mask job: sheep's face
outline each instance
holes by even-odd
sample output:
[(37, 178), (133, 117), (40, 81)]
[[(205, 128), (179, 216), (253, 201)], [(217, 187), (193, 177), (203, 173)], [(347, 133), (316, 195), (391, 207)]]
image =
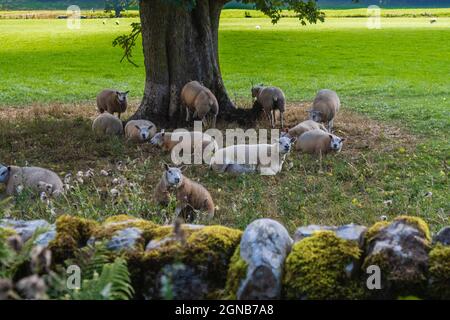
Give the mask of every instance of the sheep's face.
[(0, 165), (0, 183), (6, 183), (9, 179), (10, 172), (10, 168), (2, 165)]
[(261, 89), (261, 86), (253, 86), (251, 90), (252, 96), (254, 98), (256, 98), (258, 95)]
[(127, 102), (127, 96), (129, 92), (130, 91), (122, 92), (117, 91), (116, 94), (117, 94), (117, 98), (119, 102), (119, 103), (123, 104)]
[(292, 144), (295, 142), (296, 138), (291, 138), (286, 136), (282, 136), (279, 140), (278, 142), (279, 150), (280, 154), (286, 154), (290, 152)]
[(180, 169), (179, 168), (171, 167), (166, 166), (166, 170), (165, 173), (166, 179), (169, 185), (172, 186), (177, 187), (182, 183), (183, 175)]
[(151, 144), (156, 146), (160, 146), (161, 147), (163, 143), (164, 133), (165, 132), (160, 132), (156, 134), (155, 135), (150, 141)]
[(310, 119), (311, 120), (312, 120), (319, 123), (322, 122), (322, 112), (320, 111), (310, 111), (309, 115)]
[(333, 135), (329, 135), (330, 137), (330, 146), (331, 150), (338, 152), (340, 152), (342, 148), (343, 144), (343, 143), (345, 140)]
[(46, 183), (42, 181), (40, 181), (37, 186), (38, 190), (42, 192), (44, 192), (48, 194), (51, 194), (53, 189), (53, 185), (51, 184)]
[(142, 141), (147, 141), (150, 135), (150, 131), (153, 126), (154, 125), (141, 127), (140, 128), (137, 124), (136, 127), (139, 131), (139, 136)]

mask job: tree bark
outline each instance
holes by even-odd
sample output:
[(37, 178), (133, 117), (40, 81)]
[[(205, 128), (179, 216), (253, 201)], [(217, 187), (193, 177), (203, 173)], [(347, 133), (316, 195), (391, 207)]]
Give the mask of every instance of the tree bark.
[(229, 0), (199, 0), (192, 10), (179, 5), (172, 4), (166, 0), (140, 0), (140, 15), (142, 27), (142, 36), (146, 76), (144, 95), (140, 106), (132, 119), (150, 119), (166, 125), (176, 126), (183, 122), (185, 111), (181, 109), (180, 94), (183, 86), (190, 81), (197, 80), (210, 89), (218, 99), (220, 109), (219, 114), (235, 109), (226, 91), (222, 78), (219, 65), (218, 46), (218, 34), (220, 14), (223, 6)]

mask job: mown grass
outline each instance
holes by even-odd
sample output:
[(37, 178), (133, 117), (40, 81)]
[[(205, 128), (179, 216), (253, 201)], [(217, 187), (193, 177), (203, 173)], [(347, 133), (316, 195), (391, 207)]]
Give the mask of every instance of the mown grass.
[[(275, 177), (248, 176), (238, 177), (221, 176), (208, 170), (206, 166), (191, 166), (185, 174), (201, 182), (211, 191), (218, 207), (214, 222), (242, 228), (257, 217), (271, 217), (283, 221), (292, 232), (295, 226), (310, 223), (337, 224), (353, 222), (367, 224), (377, 221), (382, 214), (391, 218), (399, 214), (419, 215), (430, 222), (434, 230), (449, 223), (450, 205), (449, 185), (450, 95), (450, 44), (447, 40), (450, 34), (450, 18), (439, 18), (437, 24), (430, 24), (428, 18), (410, 18), (382, 19), (382, 30), (367, 30), (364, 19), (329, 18), (325, 24), (301, 27), (295, 19), (285, 19), (273, 27), (268, 19), (258, 18), (247, 19), (226, 17), (222, 20), (220, 36), (221, 67), (229, 93), (241, 106), (250, 104), (249, 89), (251, 82), (262, 82), (280, 86), (285, 90), (289, 103), (288, 125), (292, 125), (305, 118), (307, 105), (298, 102), (311, 100), (318, 89), (328, 87), (337, 90), (345, 105), (336, 122), (337, 133), (348, 138), (343, 153), (320, 159), (306, 155), (291, 154), (292, 168)], [(83, 20), (79, 31), (67, 30), (64, 20), (0, 20), (0, 78), (0, 162), (36, 165), (52, 168), (63, 176), (69, 171), (74, 175), (80, 170), (95, 169), (97, 176), (73, 187), (73, 191), (49, 207), (34, 198), (4, 199), (0, 205), (0, 215), (27, 218), (43, 217), (52, 220), (59, 214), (68, 213), (101, 219), (112, 214), (129, 213), (162, 222), (170, 221), (170, 209), (165, 213), (155, 205), (151, 195), (161, 173), (161, 161), (170, 161), (170, 157), (147, 145), (140, 146), (128, 145), (121, 139), (98, 140), (91, 135), (90, 125), (95, 113), (94, 96), (103, 87), (131, 88), (133, 99), (130, 112), (137, 106), (143, 88), (144, 76), (141, 48), (136, 48), (135, 58), (141, 67), (136, 68), (128, 64), (119, 64), (120, 49), (110, 47), (113, 37), (127, 31), (133, 19), (121, 19), (119, 26), (111, 23), (103, 25), (101, 20)], [(126, 178), (131, 184), (120, 186), (121, 196), (115, 200), (110, 193), (113, 178)], [(102, 177), (97, 174), (102, 169), (111, 169), (113, 177)], [(117, 169), (117, 161), (121, 161), (127, 166)]]

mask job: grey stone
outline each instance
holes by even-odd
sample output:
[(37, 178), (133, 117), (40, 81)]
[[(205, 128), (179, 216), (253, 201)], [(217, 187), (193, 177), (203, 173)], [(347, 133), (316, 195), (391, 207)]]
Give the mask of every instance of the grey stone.
[(280, 298), (281, 292), (281, 285), (284, 262), (286, 257), (290, 251), (293, 242), (285, 228), (279, 223), (270, 219), (259, 219), (247, 226), (242, 237), (240, 245), (240, 253), (241, 257), (248, 265), (246, 278), (242, 281), (237, 293), (237, 299), (275, 299)]
[(47, 229), (51, 228), (50, 224), (44, 220), (34, 220), (26, 221), (22, 220), (6, 219), (0, 219), (0, 227), (9, 228), (14, 229), (21, 238), (24, 243), (31, 238), (38, 229)]
[(446, 245), (450, 245), (450, 227), (447, 226), (447, 227), (442, 228), (433, 238), (433, 242), (436, 243), (440, 243)]
[(340, 238), (346, 240), (354, 241), (358, 243), (361, 248), (363, 245), (364, 239), (364, 235), (367, 229), (365, 226), (358, 225), (354, 224), (347, 224), (339, 227), (335, 226), (327, 226), (311, 225), (297, 228), (297, 229), (294, 235), (294, 241), (297, 242), (307, 237), (311, 236), (314, 232), (318, 231), (327, 230), (332, 231)]
[(127, 228), (117, 231), (107, 243), (107, 248), (114, 251), (134, 249), (137, 241), (141, 238), (142, 232), (140, 229), (133, 227)]
[(54, 224), (50, 226), (49, 230), (39, 235), (34, 242), (35, 245), (39, 245), (45, 247), (47, 247), (51, 241), (55, 239), (57, 233), (56, 231), (56, 227)]

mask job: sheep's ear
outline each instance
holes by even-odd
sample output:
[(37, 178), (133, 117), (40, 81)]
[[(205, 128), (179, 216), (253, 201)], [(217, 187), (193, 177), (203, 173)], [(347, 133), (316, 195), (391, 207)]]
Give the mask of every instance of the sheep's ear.
[(149, 130), (154, 127), (154, 125), (150, 125), (148, 128)]
[(346, 139), (347, 138), (341, 138), (341, 142), (344, 142)]
[(293, 144), (297, 139), (297, 137), (293, 137), (290, 139), (290, 143)]
[(333, 135), (329, 134), (329, 136), (332, 140), (333, 139)]
[(169, 165), (166, 163), (164, 163), (164, 168), (167, 172), (169, 169)]
[(9, 173), (11, 170), (11, 166), (8, 166), (7, 169)]
[(128, 95), (130, 91), (127, 91), (123, 93), (126, 95)]
[(142, 129), (137, 125), (135, 125), (135, 129), (136, 127), (139, 131), (140, 130)]
[(184, 165), (180, 167), (179, 170), (182, 172), (187, 169), (187, 165)]

